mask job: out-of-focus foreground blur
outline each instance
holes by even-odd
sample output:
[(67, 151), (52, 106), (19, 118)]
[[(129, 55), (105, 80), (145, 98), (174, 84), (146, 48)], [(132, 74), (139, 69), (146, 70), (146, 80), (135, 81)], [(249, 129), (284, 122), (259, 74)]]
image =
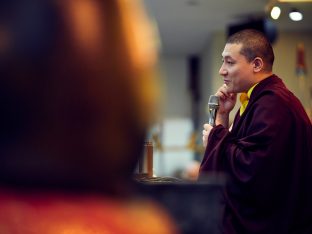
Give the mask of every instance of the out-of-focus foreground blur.
[(131, 196), (132, 173), (142, 152), (144, 140), (149, 127), (157, 118), (158, 92), (157, 75), (155, 68), (157, 57), (157, 37), (140, 1), (114, 0), (45, 0), (16, 0), (6, 1), (0, 2), (0, 144), (0, 233), (175, 233), (175, 228), (167, 214), (154, 203)]

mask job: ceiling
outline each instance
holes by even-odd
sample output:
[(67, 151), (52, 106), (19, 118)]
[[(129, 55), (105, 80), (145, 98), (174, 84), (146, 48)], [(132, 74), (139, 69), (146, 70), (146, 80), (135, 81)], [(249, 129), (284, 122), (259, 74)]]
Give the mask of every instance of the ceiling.
[[(216, 31), (222, 31), (226, 32), (228, 24), (236, 24), (249, 19), (263, 17), (269, 17), (268, 9), (272, 2), (277, 1), (259, 0), (144, 0), (147, 9), (150, 15), (155, 21), (159, 32), (161, 43), (161, 53), (171, 55), (190, 55), (200, 53), (206, 46), (212, 33)], [(276, 26), (277, 31), (306, 30), (312, 31), (312, 3), (277, 3), (283, 12), (278, 20), (272, 20)], [(288, 17), (288, 13), (292, 8), (296, 8), (303, 12), (303, 20), (299, 22), (293, 22)]]

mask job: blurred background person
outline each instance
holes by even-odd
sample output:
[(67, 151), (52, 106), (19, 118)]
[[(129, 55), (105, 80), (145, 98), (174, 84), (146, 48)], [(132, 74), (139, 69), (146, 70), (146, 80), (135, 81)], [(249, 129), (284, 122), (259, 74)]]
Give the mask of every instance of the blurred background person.
[(198, 176), (200, 167), (200, 162), (199, 162), (196, 160), (191, 160), (186, 166), (175, 171), (174, 177), (175, 177), (182, 180), (182, 181), (189, 182), (195, 182), (198, 180)]
[(131, 178), (138, 159), (142, 153), (143, 144), (147, 129), (153, 121), (157, 108), (157, 82), (154, 70), (157, 59), (156, 47), (157, 39), (139, 1), (115, 0), (52, 0), (40, 1), (9, 0), (0, 2), (0, 104), (1, 108), (0, 135), (0, 233), (138, 233), (175, 233), (176, 229), (168, 215), (155, 204), (149, 201), (136, 198)]

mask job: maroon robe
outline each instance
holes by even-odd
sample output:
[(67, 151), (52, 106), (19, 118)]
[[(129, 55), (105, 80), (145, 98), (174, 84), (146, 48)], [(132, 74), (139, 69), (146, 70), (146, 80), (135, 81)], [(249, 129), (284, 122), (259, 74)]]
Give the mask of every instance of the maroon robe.
[(232, 131), (230, 132), (221, 125), (214, 127), (209, 135), (207, 148), (200, 169), (200, 178), (204, 177), (206, 173), (223, 172), (227, 175), (228, 183), (224, 192), (224, 203), (223, 232), (232, 234), (257, 233), (274, 234), (292, 233), (296, 234), (307, 233), (312, 233), (312, 125), (303, 107), (297, 98), (286, 88), (281, 79), (274, 75), (262, 81), (254, 88), (245, 112), (240, 116), (238, 111), (234, 120)]

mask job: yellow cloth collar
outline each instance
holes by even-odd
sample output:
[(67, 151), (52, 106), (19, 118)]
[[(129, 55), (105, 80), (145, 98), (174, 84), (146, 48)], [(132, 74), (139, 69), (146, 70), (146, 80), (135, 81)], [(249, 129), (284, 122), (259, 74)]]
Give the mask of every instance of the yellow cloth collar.
[(240, 110), (240, 116), (242, 115), (246, 108), (248, 104), (249, 100), (250, 97), (253, 90), (258, 83), (254, 84), (247, 92), (248, 93), (241, 93), (240, 98), (241, 105)]

